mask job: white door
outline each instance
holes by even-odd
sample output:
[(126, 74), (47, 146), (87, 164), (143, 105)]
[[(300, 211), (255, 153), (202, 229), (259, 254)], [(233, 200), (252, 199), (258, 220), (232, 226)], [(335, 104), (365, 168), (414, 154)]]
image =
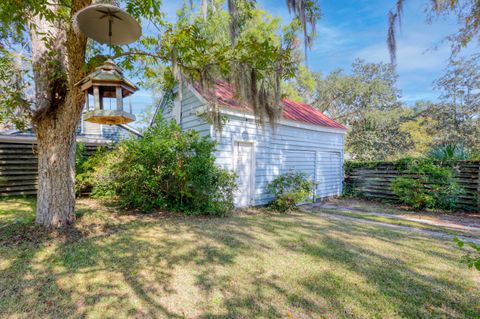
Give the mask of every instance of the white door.
[(235, 142), (234, 157), (234, 166), (237, 177), (237, 184), (238, 188), (235, 197), (235, 206), (240, 207), (250, 206), (253, 202), (254, 186), (254, 172), (255, 168), (253, 150), (253, 143), (247, 142)]
[(342, 183), (343, 177), (341, 156), (341, 152), (325, 151), (319, 151), (317, 154), (317, 182), (319, 183), (317, 187), (317, 196), (322, 197), (337, 196), (341, 195), (342, 189)]

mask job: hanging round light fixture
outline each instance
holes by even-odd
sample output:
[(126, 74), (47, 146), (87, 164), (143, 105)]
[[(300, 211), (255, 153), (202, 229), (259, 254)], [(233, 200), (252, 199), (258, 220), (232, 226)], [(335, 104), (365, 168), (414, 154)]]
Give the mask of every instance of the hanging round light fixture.
[(89, 6), (79, 11), (76, 15), (76, 19), (79, 29), (90, 38), (102, 44), (115, 45), (125, 45), (136, 41), (141, 35), (141, 28), (138, 22), (126, 12), (114, 5), (102, 3), (98, 3)]
[[(128, 113), (123, 110), (123, 98), (131, 95), (137, 90), (136, 86), (123, 76), (123, 72), (118, 67), (110, 58), (104, 64), (76, 84), (80, 86), (86, 97), (86, 112), (83, 120), (99, 124), (125, 124), (136, 120), (135, 115), (132, 114), (131, 105)], [(141, 35), (141, 28), (138, 22), (126, 12), (114, 5), (103, 3), (98, 3), (89, 6), (79, 11), (75, 17), (78, 28), (87, 36), (100, 43), (111, 45), (123, 45), (131, 43), (137, 40)], [(90, 109), (89, 96), (93, 96), (93, 109)], [(106, 108), (106, 100), (110, 98), (110, 109)], [(111, 100), (115, 100), (115, 109), (111, 109)]]

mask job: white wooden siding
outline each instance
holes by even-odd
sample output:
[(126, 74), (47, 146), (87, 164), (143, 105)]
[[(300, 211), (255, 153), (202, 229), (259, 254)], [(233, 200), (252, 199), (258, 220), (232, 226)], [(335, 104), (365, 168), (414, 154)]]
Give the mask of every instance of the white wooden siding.
[(283, 160), (284, 165), (280, 170), (282, 174), (291, 171), (299, 171), (303, 173), (311, 180), (315, 180), (315, 161), (316, 155), (314, 151), (298, 150), (288, 150), (284, 153)]
[(185, 89), (183, 93), (182, 107), (181, 118), (181, 123), (182, 129), (187, 130), (195, 130), (200, 133), (201, 136), (206, 136), (210, 135), (210, 126), (212, 126), (199, 116), (199, 112), (204, 105), (190, 90)]
[[(182, 96), (182, 100), (180, 122), (181, 126), (183, 130), (195, 130), (200, 133), (201, 136), (206, 136), (210, 135), (210, 124), (205, 121), (205, 120), (198, 116), (199, 110), (203, 107), (203, 103), (188, 89), (184, 89)], [(165, 98), (160, 107), (164, 120), (168, 121), (175, 120), (173, 107), (174, 101), (170, 98)]]
[[(160, 109), (161, 113), (164, 120), (167, 121), (174, 119), (173, 114), (173, 99), (169, 96), (164, 96), (162, 102), (161, 100)], [(171, 94), (169, 93), (164, 93), (167, 94)]]
[(321, 197), (336, 196), (341, 195), (342, 190), (343, 170), (342, 160), (342, 156), (341, 152), (335, 151), (317, 151), (316, 166), (317, 169), (316, 174), (316, 179), (318, 183), (316, 196)]
[[(275, 132), (267, 125), (262, 128), (249, 119), (231, 115), (228, 122), (221, 132), (216, 132), (215, 137), (219, 144), (216, 152), (217, 164), (227, 169), (233, 169), (232, 164), (233, 146), (235, 141), (255, 141), (256, 166), (255, 181), (255, 204), (259, 205), (267, 203), (271, 200), (271, 196), (266, 189), (267, 184), (280, 174), (290, 169), (303, 171), (320, 183), (316, 191), (317, 196), (325, 197), (339, 195), (342, 185), (342, 173), (335, 174), (343, 171), (343, 133), (322, 132), (282, 125), (276, 128)], [(332, 152), (340, 157), (339, 161), (334, 157), (325, 156), (322, 152)], [(335, 165), (334, 173), (326, 172)]]
[(83, 120), (83, 115), (82, 113), (82, 118), (81, 125), (83, 126), (82, 129), (81, 133), (87, 136), (101, 136), (102, 134), (102, 125), (100, 124), (90, 122)]

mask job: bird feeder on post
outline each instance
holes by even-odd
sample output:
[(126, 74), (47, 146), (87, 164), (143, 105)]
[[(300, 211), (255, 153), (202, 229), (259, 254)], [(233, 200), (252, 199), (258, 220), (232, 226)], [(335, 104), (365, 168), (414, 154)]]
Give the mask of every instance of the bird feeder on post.
[[(101, 124), (126, 124), (136, 120), (135, 115), (132, 114), (131, 105), (128, 112), (124, 111), (124, 106), (123, 99), (131, 95), (137, 90), (136, 86), (123, 76), (123, 72), (118, 67), (110, 58), (104, 64), (76, 84), (81, 87), (86, 96), (86, 112), (84, 116), (85, 121)], [(137, 21), (127, 13), (114, 5), (103, 3), (97, 3), (89, 6), (79, 11), (75, 17), (78, 27), (84, 34), (98, 42), (107, 44), (111, 47), (113, 45), (124, 45), (135, 41), (141, 36), (141, 28)], [(89, 104), (89, 95), (93, 96), (93, 109)], [(110, 99), (110, 108), (106, 109), (106, 99)], [(112, 99), (116, 101), (114, 110), (111, 105)]]

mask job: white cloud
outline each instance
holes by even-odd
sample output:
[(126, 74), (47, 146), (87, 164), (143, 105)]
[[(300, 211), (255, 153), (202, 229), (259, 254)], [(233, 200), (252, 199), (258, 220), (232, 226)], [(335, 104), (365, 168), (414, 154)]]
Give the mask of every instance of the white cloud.
[(330, 27), (325, 24), (321, 23), (316, 26), (317, 38), (313, 45), (311, 49), (312, 52), (321, 54), (332, 53), (337, 51), (347, 44), (348, 38), (345, 37), (343, 32), (338, 28)]
[[(397, 42), (397, 60), (398, 70), (401, 71), (436, 70), (445, 66), (450, 54), (450, 50), (445, 46), (441, 48), (432, 50), (433, 45), (429, 47), (421, 37), (416, 36), (412, 39), (405, 40)], [(389, 62), (390, 60), (388, 49), (386, 43), (384, 42), (369, 46), (358, 51), (353, 54), (352, 58), (362, 58), (369, 62)]]

